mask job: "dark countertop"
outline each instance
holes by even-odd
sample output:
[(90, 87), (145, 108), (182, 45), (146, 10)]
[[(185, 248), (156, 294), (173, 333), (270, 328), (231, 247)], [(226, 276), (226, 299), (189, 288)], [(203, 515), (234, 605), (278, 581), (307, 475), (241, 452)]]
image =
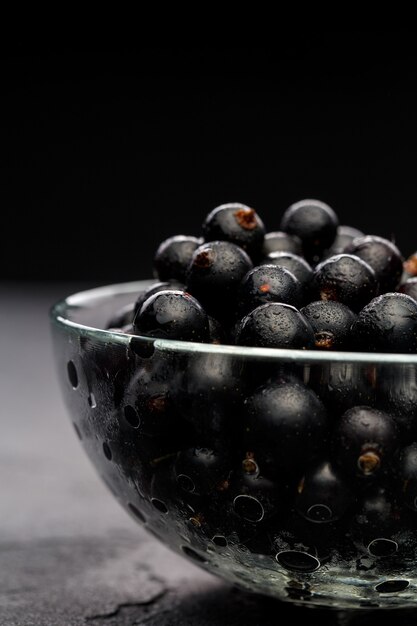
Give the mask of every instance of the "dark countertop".
[[(0, 626), (75, 626), (89, 624), (123, 625), (246, 626), (298, 623), (327, 625), (334, 624), (372, 624), (380, 621), (380, 613), (339, 614), (333, 611), (304, 609), (243, 593), (223, 583), (170, 551), (140, 527), (123, 511), (99, 478), (76, 439), (61, 398), (53, 364), (48, 322), (48, 309), (53, 302), (75, 290), (75, 285), (2, 284), (0, 288), (0, 433)], [(395, 618), (402, 624), (415, 623), (415, 612), (400, 612)]]

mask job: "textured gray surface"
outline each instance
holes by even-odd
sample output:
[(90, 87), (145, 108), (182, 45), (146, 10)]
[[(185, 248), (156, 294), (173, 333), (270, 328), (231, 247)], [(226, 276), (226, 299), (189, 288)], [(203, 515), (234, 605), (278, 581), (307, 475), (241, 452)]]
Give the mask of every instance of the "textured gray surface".
[[(0, 285), (0, 626), (77, 626), (83, 624), (174, 626), (259, 625), (297, 623), (329, 625), (350, 623), (369, 624), (380, 622), (380, 614), (343, 615), (323, 610), (307, 610), (248, 595), (231, 588), (169, 551), (130, 519), (100, 481), (75, 436), (61, 399), (53, 365), (47, 313), (51, 303), (76, 289), (74, 285), (9, 285)], [(403, 624), (415, 623), (415, 612), (401, 612), (394, 618)]]

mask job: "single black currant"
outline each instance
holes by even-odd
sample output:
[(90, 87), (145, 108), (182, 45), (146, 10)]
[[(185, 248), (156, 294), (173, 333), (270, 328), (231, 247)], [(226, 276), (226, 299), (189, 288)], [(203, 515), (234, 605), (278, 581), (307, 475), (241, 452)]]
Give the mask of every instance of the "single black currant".
[(243, 421), (246, 450), (251, 451), (262, 472), (268, 473), (268, 466), (271, 474), (277, 468), (289, 476), (296, 471), (299, 476), (307, 464), (318, 456), (326, 444), (328, 429), (328, 422), (325, 407), (313, 391), (294, 377), (282, 376), (267, 384), (261, 386), (246, 398), (244, 405), (244, 414)]
[(302, 301), (302, 288), (297, 278), (287, 269), (274, 265), (260, 265), (249, 271), (243, 279), (239, 289), (237, 300), (237, 305), (240, 316), (244, 316), (257, 307), (268, 302), (277, 302), (284, 303), (299, 307)]
[(154, 261), (154, 266), (156, 274), (160, 281), (175, 280), (182, 282), (186, 281), (186, 274), (192, 255), (197, 247), (203, 243), (202, 240), (192, 236), (176, 235), (165, 240), (160, 244), (155, 254)]
[(337, 215), (331, 207), (324, 203), (318, 200), (306, 199), (298, 202), (290, 206), (285, 212), (281, 221), (281, 230), (289, 234), (298, 236), (302, 240), (304, 254), (308, 260), (320, 259), (324, 251), (330, 247), (333, 243), (337, 234), (338, 220)]
[(207, 315), (197, 300), (186, 292), (170, 290), (166, 290), (157, 293), (147, 299), (135, 316), (133, 324), (135, 333), (151, 337), (189, 341), (204, 342), (209, 341), (209, 324)]
[(237, 203), (229, 203), (218, 206), (209, 213), (203, 223), (202, 230), (206, 242), (221, 240), (228, 241), (237, 245), (244, 249), (251, 256), (258, 257), (261, 253), (265, 232), (265, 228), (259, 216), (255, 210), (243, 204)]
[(375, 298), (360, 311), (358, 318), (353, 326), (352, 331), (356, 338), (358, 348), (364, 351), (377, 352), (406, 353), (417, 353), (417, 302), (408, 295), (399, 293), (386, 293)]
[(170, 389), (175, 400), (175, 404), (181, 414), (195, 429), (197, 440), (204, 444), (210, 442), (213, 446), (213, 440), (223, 440), (231, 437), (235, 439), (235, 444), (239, 434), (239, 419), (244, 387), (242, 372), (243, 363), (239, 360), (221, 354), (211, 353), (190, 355), (187, 358), (187, 362), (179, 379), (171, 384)]
[(376, 389), (376, 371), (373, 365), (344, 362), (332, 362), (311, 365), (309, 383), (327, 407), (329, 414), (334, 419), (341, 415), (350, 408), (361, 405), (374, 405)]
[(320, 301), (312, 302), (300, 310), (309, 321), (314, 331), (316, 348), (327, 350), (349, 350), (353, 349), (353, 341), (351, 331), (352, 326), (357, 317), (355, 313), (345, 305), (339, 302), (333, 301)]
[(329, 258), (320, 263), (316, 268), (314, 273), (312, 286), (316, 299), (327, 301), (331, 300), (341, 302), (356, 312), (360, 311), (376, 294), (377, 288), (377, 284), (374, 272), (370, 266), (363, 260), (353, 255), (341, 254)]
[(394, 291), (399, 285), (403, 270), (403, 258), (401, 253), (394, 243), (384, 238), (374, 235), (368, 235), (362, 237), (356, 238), (347, 246), (346, 252), (357, 256), (364, 260), (374, 271), (379, 287), (379, 294), (390, 291)]
[(170, 290), (174, 290), (185, 291), (185, 286), (177, 281), (172, 281), (158, 282), (160, 281), (152, 283), (144, 290), (139, 294), (136, 300), (134, 307), (134, 315), (139, 311), (146, 300), (151, 296), (161, 291)]
[(377, 394), (375, 403), (377, 407), (391, 414), (397, 424), (403, 444), (407, 444), (417, 440), (417, 366), (412, 363), (399, 363), (395, 365), (384, 365), (378, 366), (377, 373), (377, 383), (376, 390)]
[(275, 302), (271, 302), (257, 307), (242, 319), (236, 331), (236, 343), (240, 345), (276, 348), (310, 349), (315, 347), (314, 332), (307, 318), (294, 307), (290, 305)]
[(222, 321), (233, 319), (235, 315), (237, 294), (241, 281), (253, 265), (249, 257), (243, 249), (236, 245), (227, 241), (212, 241), (197, 248), (194, 253), (188, 270), (187, 285), (187, 290), (201, 302), (208, 314)]
[(302, 257), (291, 252), (271, 252), (264, 258), (263, 263), (266, 264), (271, 264), (283, 267), (289, 270), (299, 281), (301, 285), (303, 293), (303, 301), (305, 305), (311, 300), (311, 285), (313, 274), (313, 270), (309, 263)]
[(383, 472), (387, 471), (399, 445), (399, 432), (393, 417), (386, 413), (368, 406), (356, 406), (346, 411), (339, 419), (334, 428), (331, 447), (334, 461), (346, 476), (365, 478), (373, 478)]

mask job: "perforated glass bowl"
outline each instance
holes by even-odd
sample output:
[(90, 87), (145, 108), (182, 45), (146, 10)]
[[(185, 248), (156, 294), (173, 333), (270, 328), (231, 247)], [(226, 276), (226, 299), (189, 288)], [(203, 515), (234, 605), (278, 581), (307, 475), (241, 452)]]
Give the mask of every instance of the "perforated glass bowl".
[[(107, 486), (127, 512), (163, 543), (214, 574), (244, 588), (298, 604), (344, 608), (417, 607), (417, 514), (401, 502), (404, 486), (389, 475), (384, 478), (395, 497), (388, 523), (378, 526), (363, 518), (356, 504), (336, 522), (309, 522), (294, 510), (293, 499), (304, 469), (293, 469), (286, 496), (273, 501), (271, 516), (267, 503), (259, 504), (233, 490), (233, 471), (242, 471), (242, 462), (249, 473), (254, 466), (241, 441), (241, 407), (238, 399), (270, 376), (285, 374), (298, 377), (321, 398), (331, 415), (358, 404), (395, 409), (396, 398), (409, 395), (412, 399), (417, 388), (417, 355), (263, 349), (145, 338), (102, 329), (116, 311), (134, 299), (152, 280), (108, 286), (75, 294), (52, 307), (51, 320), (57, 371), (66, 404), (80, 442)], [(202, 443), (200, 434), (197, 441), (193, 424), (202, 421), (208, 448), (219, 445), (219, 426), (226, 406), (232, 426), (227, 446), (220, 445), (228, 470), (202, 493), (176, 465), (179, 452)], [(185, 385), (181, 382), (203, 362), (216, 371), (233, 372), (232, 380), (240, 379), (238, 396), (217, 381), (208, 383), (206, 390)], [(417, 415), (411, 400), (407, 420)]]

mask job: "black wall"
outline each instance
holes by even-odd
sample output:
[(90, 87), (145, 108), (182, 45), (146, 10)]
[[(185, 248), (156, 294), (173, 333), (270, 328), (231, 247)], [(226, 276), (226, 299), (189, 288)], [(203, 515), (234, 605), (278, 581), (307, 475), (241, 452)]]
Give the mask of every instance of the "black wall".
[(337, 32), (313, 34), (300, 33), (267, 49), (231, 48), (191, 49), (139, 48), (122, 41), (69, 42), (61, 41), (14, 42), (3, 49), (1, 66), (2, 88), (0, 127), (2, 138), (2, 234), (0, 278), (12, 279), (84, 279), (101, 283), (149, 277), (153, 253), (159, 241), (174, 233), (198, 234), (204, 215), (221, 202), (239, 201), (256, 207), (270, 230), (279, 228), (280, 216), (289, 204), (306, 196), (326, 200), (339, 214), (340, 221), (383, 236), (394, 237), (406, 256), (417, 249), (416, 61), (410, 33)]

